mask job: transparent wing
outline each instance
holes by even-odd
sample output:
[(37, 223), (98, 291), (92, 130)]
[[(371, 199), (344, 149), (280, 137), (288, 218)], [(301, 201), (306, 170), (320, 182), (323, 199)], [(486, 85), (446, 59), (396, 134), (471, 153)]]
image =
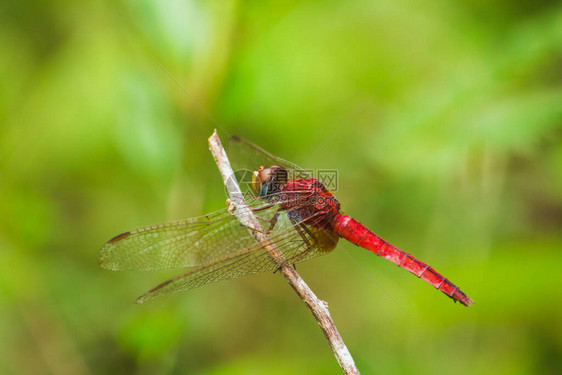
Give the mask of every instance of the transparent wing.
[[(142, 302), (163, 295), (197, 287), (212, 282), (234, 278), (248, 274), (274, 270), (279, 267), (277, 260), (271, 259), (251, 234), (250, 229), (245, 227), (225, 209), (203, 216), (144, 227), (118, 235), (109, 241), (102, 247), (98, 259), (101, 266), (113, 270), (151, 270), (195, 266), (196, 268), (162, 284), (140, 297), (138, 301)], [(253, 196), (251, 186), (248, 190), (241, 186), (246, 194), (247, 201), (261, 222), (264, 229), (271, 229), (270, 237), (277, 245), (289, 262), (294, 263), (306, 260), (333, 250), (339, 237), (331, 230), (322, 230), (306, 224), (310, 218), (299, 223), (294, 222), (295, 215), (291, 215), (281, 210), (282, 202), (272, 198), (266, 203)], [(276, 157), (249, 142), (237, 137), (233, 137), (229, 153), (237, 168), (248, 168), (249, 180), (239, 180), (242, 186), (246, 181), (251, 181), (251, 174), (261, 166), (279, 165), (287, 169), (290, 178), (311, 178), (310, 174), (292, 163)], [(275, 216), (278, 220), (273, 227), (268, 225)]]
[[(255, 240), (250, 234), (249, 229), (241, 225), (241, 223), (225, 209), (207, 215), (143, 227), (118, 235), (106, 243), (102, 248), (98, 257), (99, 264), (104, 268), (112, 270), (151, 270), (177, 268), (207, 264), (238, 250), (246, 248), (255, 244)], [(257, 199), (250, 203), (252, 208), (257, 210), (261, 207), (267, 207), (259, 211), (260, 217), (271, 218), (278, 209), (277, 205), (265, 204)]]
[[(206, 264), (233, 252), (253, 245), (255, 241), (246, 228), (224, 209), (204, 216), (175, 221), (139, 228), (116, 236), (103, 246), (98, 257), (99, 264), (106, 269), (115, 270), (152, 270), (178, 268)], [(307, 173), (296, 165), (271, 155), (257, 146), (238, 137), (233, 137), (230, 142), (234, 160), (238, 162), (238, 168), (244, 167), (251, 168), (246, 175), (238, 179), (247, 199), (248, 205), (255, 208), (265, 203), (255, 197), (251, 184), (251, 174), (262, 165), (280, 165), (287, 169), (291, 177), (306, 177)], [(269, 210), (260, 211), (259, 216), (272, 218), (277, 209), (277, 205), (273, 205)], [(275, 200), (270, 199), (269, 205)]]
[[(240, 277), (245, 275), (277, 270), (280, 266), (280, 260), (271, 258), (260, 244), (254, 240), (254, 244), (248, 248), (240, 249), (210, 263), (201, 266), (167, 281), (161, 284), (138, 298), (137, 302), (142, 303), (161, 296), (191, 289), (210, 283)], [(280, 251), (287, 262), (292, 263), (302, 262), (327, 253), (334, 249), (339, 238), (333, 231), (315, 228), (304, 225), (302, 229), (298, 229), (301, 223), (293, 225), (280, 225), (285, 228), (270, 237)]]

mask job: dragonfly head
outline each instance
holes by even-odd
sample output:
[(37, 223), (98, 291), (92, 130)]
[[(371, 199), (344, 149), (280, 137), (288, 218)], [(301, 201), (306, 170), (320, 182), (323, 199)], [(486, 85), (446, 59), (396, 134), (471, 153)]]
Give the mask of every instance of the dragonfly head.
[(263, 198), (277, 194), (282, 191), (283, 187), (288, 182), (288, 173), (283, 167), (277, 166), (272, 166), (268, 168), (261, 166), (258, 170), (253, 173), (252, 180), (252, 187), (254, 191), (259, 197)]

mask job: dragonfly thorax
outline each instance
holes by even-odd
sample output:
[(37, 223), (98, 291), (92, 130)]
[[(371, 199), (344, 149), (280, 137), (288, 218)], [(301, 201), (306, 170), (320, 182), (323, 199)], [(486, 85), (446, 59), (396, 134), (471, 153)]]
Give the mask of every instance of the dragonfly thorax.
[(305, 179), (301, 178), (288, 180), (288, 173), (286, 169), (280, 166), (275, 165), (270, 167), (261, 166), (258, 170), (254, 172), (252, 179), (252, 186), (254, 191), (260, 198), (281, 204), (282, 207), (289, 212), (293, 220), (306, 222), (316, 227), (329, 227), (331, 222), (338, 213), (340, 209), (340, 205), (336, 198), (327, 190), (323, 183), (314, 178)]
[(340, 204), (336, 198), (327, 190), (323, 183), (313, 177), (309, 179), (293, 179), (287, 182), (284, 186), (281, 194), (283, 208), (295, 215), (297, 220), (302, 221), (319, 228), (328, 228), (333, 220), (340, 210)]

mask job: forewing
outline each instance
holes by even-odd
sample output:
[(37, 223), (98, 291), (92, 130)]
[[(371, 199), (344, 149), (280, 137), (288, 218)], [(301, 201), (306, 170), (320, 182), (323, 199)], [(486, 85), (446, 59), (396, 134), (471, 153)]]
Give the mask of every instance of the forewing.
[[(161, 296), (191, 289), (210, 283), (268, 271), (274, 271), (280, 268), (281, 263), (280, 259), (272, 259), (261, 244), (254, 240), (254, 244), (247, 248), (232, 252), (220, 259), (197, 268), (161, 284), (138, 298), (136, 302), (141, 303)], [(284, 229), (278, 231), (270, 237), (282, 254), (285, 260), (291, 264), (301, 262), (327, 253), (335, 248), (339, 237), (332, 231), (309, 227), (305, 230), (296, 230), (300, 224), (288, 224), (286, 216), (281, 219), (280, 227)]]
[[(252, 246), (255, 242), (248, 229), (225, 209), (207, 215), (143, 227), (118, 235), (106, 243), (102, 248), (98, 257), (99, 264), (104, 268), (112, 270), (151, 270), (177, 268), (207, 264), (239, 250)], [(260, 211), (264, 217), (272, 217), (277, 208), (274, 204), (267, 209)], [(253, 209), (265, 204), (260, 201), (253, 201)]]

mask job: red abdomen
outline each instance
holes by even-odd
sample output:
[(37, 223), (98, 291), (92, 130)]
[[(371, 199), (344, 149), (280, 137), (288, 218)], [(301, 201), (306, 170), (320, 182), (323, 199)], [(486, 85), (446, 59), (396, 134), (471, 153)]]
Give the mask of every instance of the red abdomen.
[(342, 237), (358, 246), (365, 248), (407, 270), (430, 284), (454, 300), (459, 302), (468, 307), (473, 301), (455, 285), (428, 265), (418, 260), (409, 254), (399, 249), (378, 236), (356, 220), (348, 216), (337, 214), (332, 222), (332, 229)]

